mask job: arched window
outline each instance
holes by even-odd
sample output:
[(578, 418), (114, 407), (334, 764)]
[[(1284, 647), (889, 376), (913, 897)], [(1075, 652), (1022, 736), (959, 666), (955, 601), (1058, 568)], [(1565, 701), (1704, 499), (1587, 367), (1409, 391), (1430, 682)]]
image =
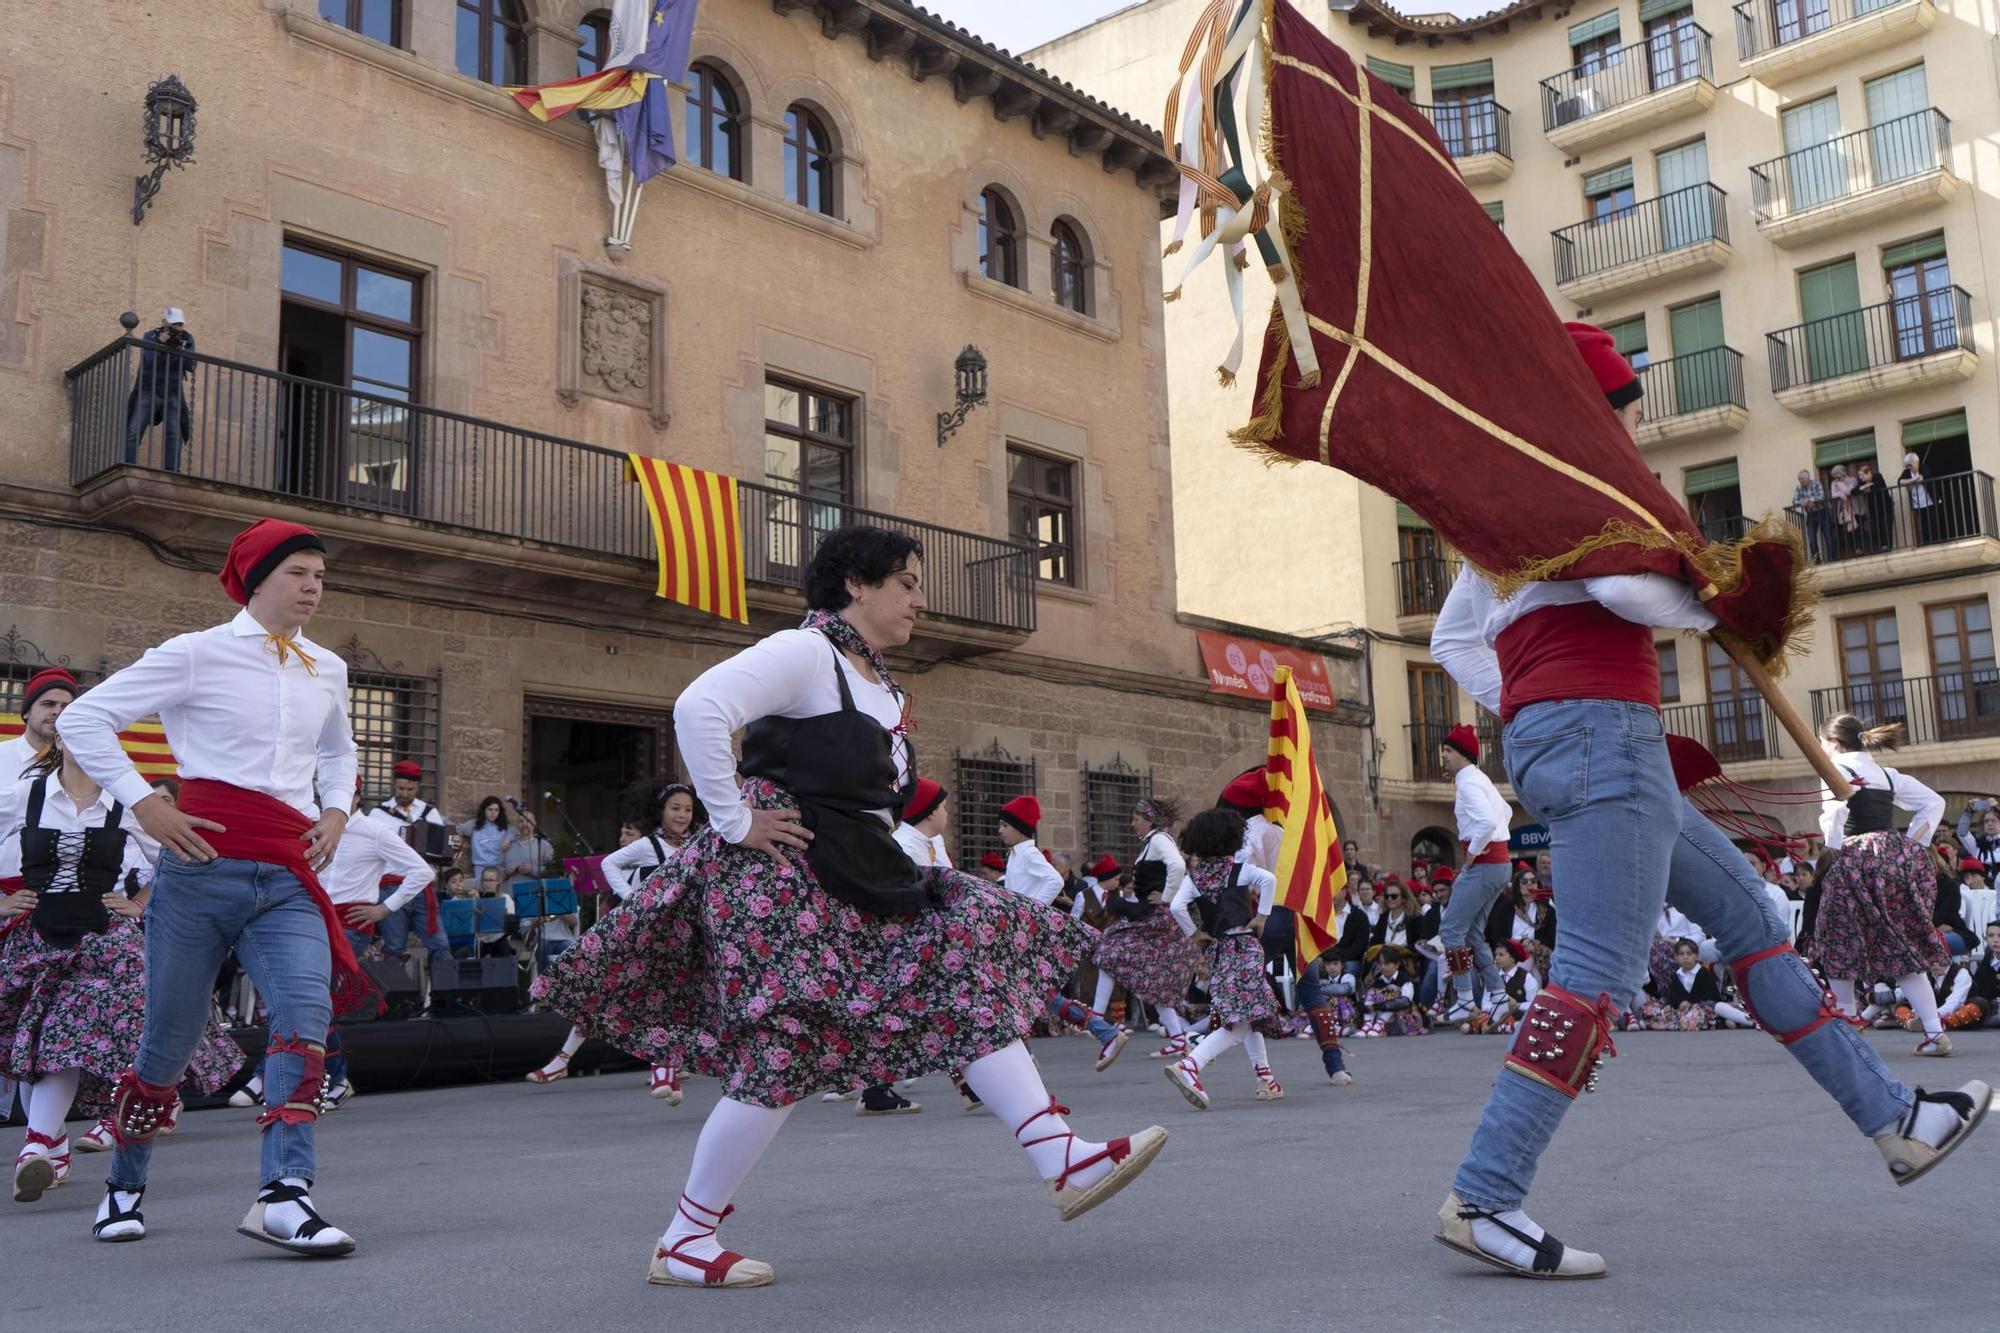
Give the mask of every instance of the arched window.
[(794, 105), (786, 112), (785, 167), (786, 194), (790, 202), (829, 216), (835, 215), (833, 141), (824, 124), (816, 114), (804, 106)]
[(984, 276), (1011, 286), (1019, 286), (1020, 235), (1014, 210), (998, 190), (989, 188), (980, 195), (979, 242), (981, 271)]
[(1052, 229), (1052, 262), (1053, 294), (1060, 305), (1081, 314), (1089, 314), (1090, 297), (1089, 262), (1078, 230), (1073, 223), (1065, 219), (1056, 221)]
[(319, 0), (318, 12), (322, 19), (389, 46), (401, 46), (404, 27), (402, 0)]
[(684, 158), (690, 164), (739, 180), (745, 178), (741, 130), (742, 115), (739, 101), (731, 83), (718, 67), (703, 62), (690, 66), (684, 135)]
[(608, 10), (597, 10), (585, 16), (578, 25), (576, 32), (579, 42), (577, 57), (577, 77), (583, 77), (601, 71), (610, 52), (610, 15)]
[(527, 83), (527, 48), (524, 18), (519, 0), (457, 0), (456, 63), (459, 72), (495, 85), (518, 85)]

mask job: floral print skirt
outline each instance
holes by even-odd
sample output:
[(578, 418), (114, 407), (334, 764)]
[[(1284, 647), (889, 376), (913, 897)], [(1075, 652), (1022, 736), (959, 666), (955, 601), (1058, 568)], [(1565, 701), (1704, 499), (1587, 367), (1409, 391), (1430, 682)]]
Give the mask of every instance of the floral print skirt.
[(1261, 943), (1253, 934), (1229, 934), (1208, 945), (1209, 974), (1207, 982), (1211, 1013), (1217, 1023), (1227, 1026), (1249, 1021), (1264, 1036), (1279, 1038), (1292, 1035), (1299, 1027), (1282, 1016), (1278, 1001), (1265, 972), (1265, 958)]
[(1949, 963), (1949, 952), (1932, 922), (1936, 891), (1935, 870), (1928, 850), (1894, 830), (1861, 834), (1846, 840), (1824, 880), (1817, 921), (1816, 960), (1830, 979), (1873, 980), (1943, 970)]
[(1383, 1011), (1379, 1007), (1401, 998), (1400, 988), (1395, 987), (1369, 988), (1364, 995), (1364, 1006), (1369, 1017), (1384, 1023), (1384, 1035), (1426, 1035), (1429, 1031), (1422, 1009), (1413, 1004), (1399, 1010)]
[(1186, 1002), (1186, 993), (1198, 970), (1199, 955), (1190, 938), (1186, 936), (1169, 911), (1161, 908), (1138, 920), (1117, 920), (1102, 932), (1091, 961), (1122, 984), (1142, 1003), (1152, 1006), (1180, 1006)]
[[(117, 1077), (135, 1062), (144, 1025), (146, 995), (143, 934), (132, 921), (116, 917), (107, 931), (85, 934), (75, 946), (53, 947), (29, 924), (14, 926), (0, 943), (0, 1075), (25, 1083), (72, 1067), (83, 1074), (73, 1110), (87, 1117), (106, 1114)], [(245, 1055), (211, 1013), (209, 1025), (183, 1080), (183, 1088), (202, 1095), (219, 1090), (238, 1073)]]
[[(844, 1090), (959, 1069), (1026, 1036), (1050, 995), (1094, 947), (1098, 932), (1057, 911), (955, 870), (928, 870), (936, 906), (911, 918), (866, 915), (821, 889), (803, 853), (788, 850), (783, 859), (725, 843), (711, 826), (548, 967), (532, 994), (588, 1032), (650, 1062), (717, 1078), (727, 1096), (754, 1105), (779, 1108), (824, 1090)], [(744, 783), (745, 798), (757, 809), (790, 805), (781, 787), (753, 778)]]

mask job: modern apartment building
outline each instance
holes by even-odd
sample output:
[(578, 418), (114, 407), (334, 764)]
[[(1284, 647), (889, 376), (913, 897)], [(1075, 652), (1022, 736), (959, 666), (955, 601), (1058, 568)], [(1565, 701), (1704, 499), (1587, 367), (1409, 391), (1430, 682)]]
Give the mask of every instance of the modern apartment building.
[[(1640, 450), (1705, 531), (1727, 538), (1764, 513), (1788, 515), (1805, 534), (1824, 596), (1816, 639), (1783, 686), (1809, 720), (1844, 710), (1905, 722), (1912, 741), (1899, 763), (1952, 797), (2000, 789), (2000, 686), (1992, 628), (2000, 571), (1993, 474), (2000, 473), (2000, 384), (1994, 365), (1996, 280), (1985, 251), (2000, 235), (1995, 11), (1967, 0), (1649, 0), (1607, 4), (1517, 3), (1472, 20), (1404, 15), (1378, 0), (1294, 1), (1361, 62), (1427, 112), (1475, 194), (1542, 283), (1559, 313), (1608, 327), (1646, 382)], [(1202, 475), (1207, 510), (1251, 515), (1268, 539), (1302, 528), (1324, 575), (1288, 584), (1283, 595), (1312, 606), (1292, 623), (1348, 623), (1368, 631), (1380, 767), (1370, 778), (1392, 842), (1436, 842), (1450, 815), (1437, 741), (1453, 722), (1477, 720), (1497, 774), (1497, 730), (1429, 659), (1431, 620), (1456, 570), (1453, 556), (1410, 510), (1359, 484), (1312, 475), (1309, 494), (1230, 454), (1218, 431), (1249, 416), (1250, 387), (1222, 390), (1207, 373), (1220, 284), (1195, 284), (1167, 311), (1176, 479)], [(1703, 739), (1737, 779), (1776, 787), (1811, 783), (1803, 757), (1729, 661), (1697, 638), (1660, 639), (1669, 729)], [(1149, 0), (1030, 54), (1085, 89), (1149, 115), (1163, 97), (1200, 0)], [(1180, 506), (1182, 566), (1226, 558)], [(1885, 482), (1881, 491), (1845, 494), (1865, 465)], [(1193, 569), (1182, 575), (1192, 608), (1207, 579)], [(1898, 485), (1913, 453), (1922, 482)]]

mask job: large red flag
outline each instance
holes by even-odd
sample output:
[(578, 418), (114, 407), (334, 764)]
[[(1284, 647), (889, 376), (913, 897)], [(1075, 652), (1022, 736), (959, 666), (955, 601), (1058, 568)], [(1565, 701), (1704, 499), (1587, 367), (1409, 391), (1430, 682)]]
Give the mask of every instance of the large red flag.
[(1757, 657), (1773, 665), (1809, 619), (1796, 535), (1782, 522), (1766, 522), (1740, 542), (1711, 545), (1641, 459), (1533, 276), (1460, 179), (1450, 155), (1425, 117), (1316, 29), (1285, 0), (1248, 0), (1219, 65), (1238, 68), (1237, 94), (1247, 88), (1240, 137), (1227, 75), (1212, 94), (1222, 133), (1205, 132), (1209, 149), (1224, 139), (1264, 153), (1223, 173), (1223, 184), (1262, 181), (1276, 200), (1272, 226), (1243, 207), (1236, 233), (1227, 228), (1229, 197), (1217, 192), (1196, 151), (1182, 151), (1189, 197), (1222, 204), (1225, 243), (1249, 224), (1258, 237), (1280, 290), (1263, 346), (1257, 414), (1235, 437), (1272, 457), (1335, 466), (1404, 500), (1505, 593), (1527, 581), (1652, 572), (1685, 580)]

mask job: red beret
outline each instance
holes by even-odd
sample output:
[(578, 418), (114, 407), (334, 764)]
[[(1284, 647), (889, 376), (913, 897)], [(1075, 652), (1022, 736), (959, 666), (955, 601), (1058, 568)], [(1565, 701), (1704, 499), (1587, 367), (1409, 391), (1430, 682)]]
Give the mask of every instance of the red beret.
[(422, 776), (422, 765), (416, 761), (407, 759), (397, 761), (393, 766), (393, 776), (397, 779), (419, 780)]
[(1101, 881), (1111, 879), (1120, 873), (1121, 867), (1114, 857), (1106, 855), (1090, 866), (1087, 872), (1090, 876)]
[(1031, 837), (1036, 833), (1041, 817), (1041, 809), (1038, 799), (1032, 795), (1023, 795), (1010, 800), (1002, 806), (999, 813), (1001, 818), (1011, 824), (1023, 833)]
[(950, 794), (940, 784), (928, 778), (920, 777), (916, 780), (914, 791), (904, 810), (903, 821), (915, 825), (937, 810)]
[(36, 673), (28, 680), (23, 696), (22, 711), (24, 715), (43, 694), (59, 688), (69, 694), (72, 700), (81, 692), (80, 685), (70, 672), (60, 667), (51, 667)]
[(218, 580), (232, 600), (245, 607), (258, 585), (289, 555), (302, 550), (326, 552), (322, 541), (309, 527), (264, 517), (240, 532), (231, 544)]
[(1586, 323), (1566, 322), (1565, 326), (1583, 359), (1613, 408), (1619, 408), (1641, 397), (1644, 389), (1627, 360), (1617, 351), (1614, 339), (1601, 328)]
[(1006, 861), (999, 853), (989, 851), (981, 856), (980, 865), (987, 869), (1003, 872), (1006, 870)]
[(1976, 858), (1968, 856), (1961, 859), (1958, 868), (1961, 874), (1970, 873), (1978, 873), (1984, 875), (1986, 871), (1985, 865)]
[(1480, 744), (1475, 728), (1466, 724), (1460, 724), (1451, 728), (1444, 738), (1443, 744), (1459, 753), (1476, 764), (1480, 756)]
[(1220, 795), (1218, 803), (1260, 814), (1264, 811), (1268, 792), (1268, 784), (1263, 766), (1259, 766), (1245, 771), (1230, 781)]
[(1434, 886), (1454, 883), (1455, 875), (1449, 866), (1439, 866), (1430, 875), (1431, 882)]
[(1522, 939), (1509, 939), (1504, 942), (1517, 959), (1524, 961), (1531, 956), (1531, 946), (1528, 940)]

